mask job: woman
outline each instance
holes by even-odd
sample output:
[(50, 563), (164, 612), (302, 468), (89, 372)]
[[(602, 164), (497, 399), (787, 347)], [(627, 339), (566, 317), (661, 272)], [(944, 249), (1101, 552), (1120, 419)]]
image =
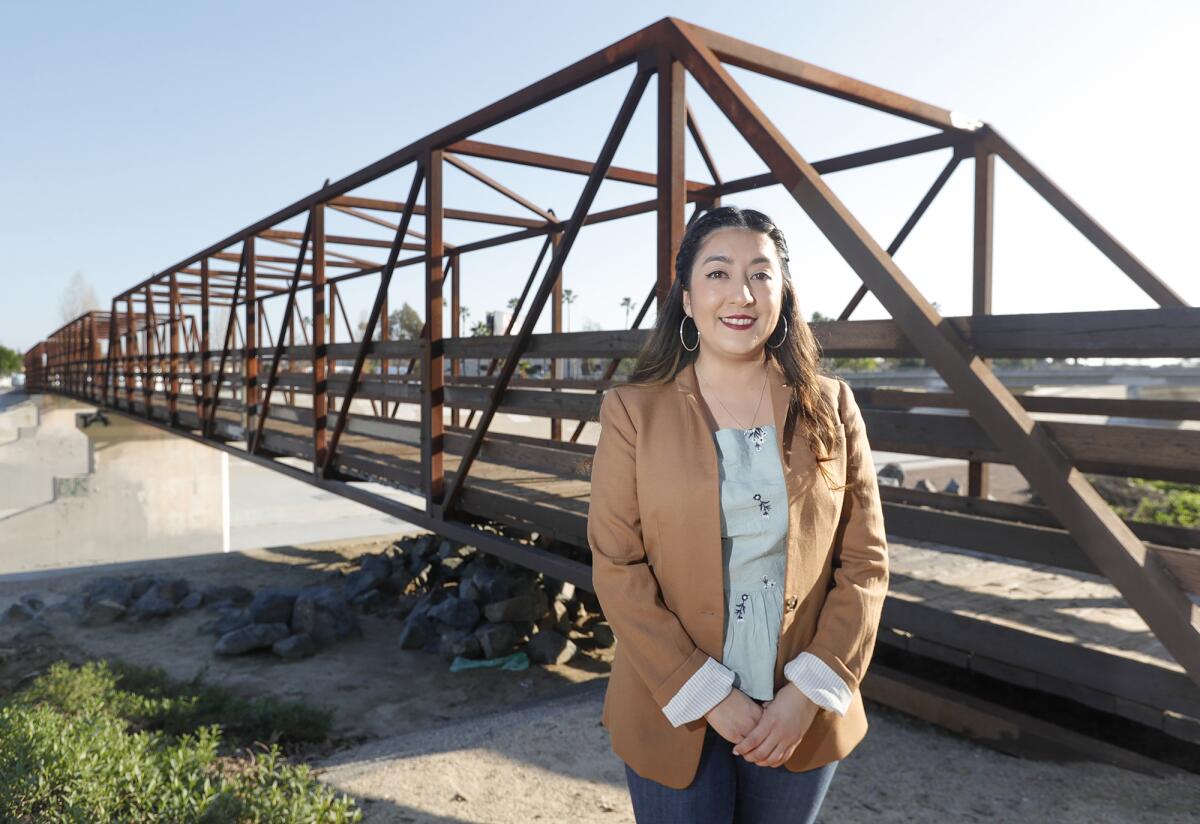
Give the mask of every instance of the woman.
[(867, 727), (859, 686), (870, 661), (888, 583), (887, 545), (875, 471), (863, 421), (848, 384), (819, 373), (819, 347), (800, 313), (783, 234), (767, 217), (753, 210), (724, 207), (707, 212), (688, 228), (675, 261), (676, 278), (629, 381), (606, 392), (599, 414), (602, 431), (593, 460), (588, 528), (595, 591), (618, 640), (602, 716), (614, 750), (623, 760), (638, 822), (812, 822), (838, 763), (864, 738)]

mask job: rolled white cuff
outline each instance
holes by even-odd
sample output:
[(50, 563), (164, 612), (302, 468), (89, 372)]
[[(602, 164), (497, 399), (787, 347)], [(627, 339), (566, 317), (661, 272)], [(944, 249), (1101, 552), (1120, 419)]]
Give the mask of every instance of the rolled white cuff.
[(674, 728), (702, 717), (730, 694), (735, 677), (733, 671), (723, 665), (710, 656), (707, 660), (683, 685), (662, 710)]
[(804, 651), (785, 665), (784, 676), (815, 703), (842, 716), (849, 707), (852, 697), (851, 691), (842, 678), (817, 656)]

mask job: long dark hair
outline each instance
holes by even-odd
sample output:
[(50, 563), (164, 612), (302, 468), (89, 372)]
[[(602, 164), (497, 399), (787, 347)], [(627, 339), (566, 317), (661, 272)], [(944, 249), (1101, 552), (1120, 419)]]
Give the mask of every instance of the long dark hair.
[[(697, 359), (699, 348), (690, 352), (683, 347), (679, 330), (685, 316), (681, 293), (690, 287), (692, 270), (697, 254), (705, 239), (714, 231), (726, 228), (742, 228), (762, 232), (772, 240), (783, 272), (782, 309), (779, 323), (768, 339), (772, 344), (764, 347), (766, 358), (775, 358), (793, 388), (784, 425), (784, 444), (790, 446), (796, 426), (800, 426), (827, 483), (831, 480), (823, 464), (831, 459), (836, 441), (835, 428), (838, 423), (835, 410), (820, 386), (818, 376), (823, 374), (820, 347), (800, 312), (795, 288), (790, 273), (788, 248), (783, 233), (769, 217), (759, 211), (724, 205), (710, 210), (692, 222), (685, 233), (675, 260), (675, 279), (657, 316), (655, 327), (638, 354), (628, 383), (661, 384), (672, 381), (678, 372)], [(784, 318), (788, 335), (784, 339)], [(774, 342), (782, 339), (782, 343), (776, 348)]]

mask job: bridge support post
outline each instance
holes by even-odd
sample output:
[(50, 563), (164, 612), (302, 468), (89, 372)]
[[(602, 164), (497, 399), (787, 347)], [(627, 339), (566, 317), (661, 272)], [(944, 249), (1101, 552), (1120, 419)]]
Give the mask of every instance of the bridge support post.
[(199, 411), (199, 419), (202, 429), (208, 418), (209, 404), (214, 401), (210, 397), (210, 288), (209, 261), (206, 256), (201, 262), (201, 331), (199, 347), (200, 353), (200, 361), (201, 391)]
[(325, 235), (324, 204), (317, 204), (312, 209), (312, 281), (311, 285), (312, 307), (312, 371), (313, 469), (314, 475), (319, 474), (326, 455), (326, 435), (328, 398), (326, 332), (327, 315), (326, 298)]
[(137, 340), (135, 332), (134, 310), (132, 296), (126, 294), (125, 301), (126, 305), (124, 366), (125, 382), (126, 407), (129, 412), (133, 412), (134, 381), (133, 374), (133, 359), (137, 357)]
[(420, 378), (421, 382), (421, 422), (422, 470), (426, 499), (426, 508), (430, 511), (442, 502), (444, 491), (444, 422), (443, 418), (444, 384), (443, 293), (444, 278), (443, 257), (445, 253), (443, 235), (443, 149), (430, 149), (426, 158), (425, 204), (426, 214), (425, 336), (423, 342)]
[[(974, 146), (974, 169), (975, 173), (973, 259), (972, 315), (990, 315), (992, 311), (992, 284), (994, 193), (994, 155), (985, 141), (977, 139)], [(973, 498), (987, 499), (990, 491), (987, 463), (971, 460), (968, 466), (967, 494)], [(990, 368), (991, 359), (983, 359)]]
[(171, 272), (169, 279), (169, 349), (170, 353), (167, 397), (168, 417), (171, 426), (178, 426), (178, 398), (180, 386), (179, 374), (180, 370), (179, 356), (180, 350), (179, 328), (180, 318), (180, 299), (177, 273)]
[(253, 235), (245, 240), (246, 256), (246, 292), (244, 318), (243, 383), (243, 429), (248, 443), (252, 426), (257, 410), (259, 357), (258, 352), (258, 316), (256, 294), (256, 282), (255, 239)]

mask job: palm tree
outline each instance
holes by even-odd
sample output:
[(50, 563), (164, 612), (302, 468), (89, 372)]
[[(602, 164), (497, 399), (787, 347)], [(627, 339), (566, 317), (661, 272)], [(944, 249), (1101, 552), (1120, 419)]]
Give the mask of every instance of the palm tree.
[[(567, 332), (570, 332), (571, 325), (570, 318), (570, 306), (576, 300), (578, 296), (572, 289), (564, 289), (562, 293), (562, 300), (567, 308)], [(567, 378), (574, 377), (573, 372), (573, 359), (567, 358)]]
[(578, 295), (571, 289), (564, 289), (562, 295), (562, 300), (567, 308), (567, 331), (570, 332), (570, 305), (577, 299)]
[(625, 328), (629, 327), (628, 318), (629, 313), (636, 308), (636, 302), (633, 301), (631, 297), (626, 296), (621, 300), (621, 305), (625, 310)]

